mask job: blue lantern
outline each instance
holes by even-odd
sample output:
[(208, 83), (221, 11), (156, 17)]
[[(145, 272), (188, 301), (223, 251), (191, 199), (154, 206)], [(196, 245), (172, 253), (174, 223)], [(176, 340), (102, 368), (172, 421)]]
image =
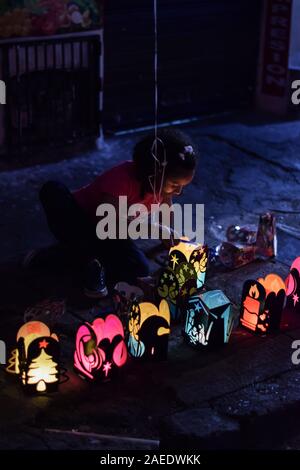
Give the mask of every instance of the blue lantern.
[(186, 320), (183, 334), (188, 344), (197, 347), (218, 347), (228, 343), (233, 327), (234, 321), (234, 317), (230, 300), (225, 295), (222, 291), (218, 290), (205, 292), (196, 296), (191, 297), (188, 301), (186, 312)]

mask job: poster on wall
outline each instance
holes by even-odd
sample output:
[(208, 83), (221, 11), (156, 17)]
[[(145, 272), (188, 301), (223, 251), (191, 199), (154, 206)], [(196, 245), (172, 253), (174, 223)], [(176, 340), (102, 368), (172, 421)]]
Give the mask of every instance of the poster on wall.
[(48, 36), (58, 34), (87, 31), (85, 30), (96, 29), (102, 26), (103, 12), (101, 0), (3, 0), (0, 3), (0, 39), (16, 37), (41, 36)]

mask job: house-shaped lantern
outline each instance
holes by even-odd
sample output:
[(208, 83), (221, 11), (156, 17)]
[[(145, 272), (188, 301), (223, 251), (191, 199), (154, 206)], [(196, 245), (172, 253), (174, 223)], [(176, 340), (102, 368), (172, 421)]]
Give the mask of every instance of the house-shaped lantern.
[(158, 360), (163, 360), (167, 358), (168, 348), (168, 341), (170, 330), (170, 313), (168, 303), (164, 300), (162, 300), (158, 308), (154, 304), (147, 302), (137, 303), (137, 302), (132, 305), (128, 324), (128, 350), (131, 356), (137, 358), (153, 359)]
[(30, 321), (22, 326), (19, 330), (17, 336), (17, 348), (13, 353), (9, 363), (8, 372), (14, 373), (19, 375), (22, 384), (26, 390), (31, 393), (43, 393), (56, 391), (58, 386), (60, 373), (59, 362), (59, 341), (57, 335), (50, 332), (48, 326), (41, 322), (37, 321)]
[(286, 280), (286, 295), (287, 299), (286, 302), (286, 306), (288, 310), (293, 311), (300, 314), (300, 256), (294, 260), (291, 266), (289, 275)]
[(234, 317), (230, 301), (221, 290), (213, 290), (197, 295), (190, 298), (187, 305), (185, 325), (183, 334), (188, 344), (197, 347), (214, 348), (222, 346), (228, 342), (233, 328)]
[(243, 326), (257, 333), (266, 333), (280, 328), (281, 317), (285, 301), (285, 285), (282, 279), (277, 274), (269, 274), (264, 278), (260, 278), (257, 280), (247, 280), (244, 285), (243, 288), (241, 304), (240, 321)]
[(76, 336), (76, 349), (74, 355), (74, 369), (82, 376), (92, 381), (98, 379), (106, 381), (110, 379), (115, 372), (125, 365), (127, 358), (127, 348), (125, 343), (123, 326), (120, 319), (115, 314), (109, 314), (104, 318), (96, 318), (92, 323), (86, 322), (81, 325), (78, 330)]
[(179, 320), (185, 310), (188, 299), (204, 286), (208, 255), (208, 251), (207, 246), (198, 245), (186, 239), (181, 239), (180, 243), (170, 249), (168, 267), (162, 273), (158, 285), (158, 293), (161, 298), (167, 300), (169, 304), (172, 320)]

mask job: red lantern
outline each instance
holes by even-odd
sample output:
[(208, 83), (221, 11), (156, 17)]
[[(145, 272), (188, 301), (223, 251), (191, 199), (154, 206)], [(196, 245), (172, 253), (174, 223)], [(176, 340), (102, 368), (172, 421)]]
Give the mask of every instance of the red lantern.
[(257, 333), (266, 333), (273, 330), (279, 329), (281, 317), (285, 300), (285, 286), (283, 281), (277, 274), (269, 274), (265, 279), (261, 278), (256, 281), (254, 280), (249, 280), (245, 282), (243, 289), (241, 307), (241, 312), (240, 321), (243, 326)]
[(120, 320), (115, 314), (110, 314), (103, 318), (97, 318), (91, 323), (86, 322), (79, 327), (76, 337), (76, 348), (74, 356), (74, 366), (75, 370), (88, 379), (93, 380), (97, 378), (104, 380), (110, 379), (112, 375), (126, 363), (127, 359), (127, 350), (124, 338), (124, 330)]

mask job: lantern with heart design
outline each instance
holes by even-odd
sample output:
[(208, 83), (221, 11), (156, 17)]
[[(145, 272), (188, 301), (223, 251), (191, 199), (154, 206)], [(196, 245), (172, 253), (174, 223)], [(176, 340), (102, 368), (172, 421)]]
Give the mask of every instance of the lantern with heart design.
[(286, 286), (286, 295), (287, 297), (286, 308), (291, 311), (298, 313), (300, 313), (300, 257), (297, 257), (291, 265), (290, 272), (285, 282)]
[(187, 304), (185, 325), (183, 334), (188, 344), (197, 347), (216, 348), (228, 343), (234, 324), (234, 316), (230, 301), (221, 290), (217, 290), (205, 292), (190, 298)]
[(17, 336), (17, 348), (12, 354), (7, 371), (19, 375), (22, 384), (28, 393), (43, 393), (56, 391), (58, 386), (60, 373), (59, 360), (59, 341), (57, 335), (50, 332), (48, 326), (41, 322), (37, 321), (30, 321), (23, 325), (19, 330)]
[(191, 296), (195, 295), (197, 291), (203, 287), (205, 279), (207, 262), (207, 247), (193, 243), (186, 239), (181, 239), (180, 243), (170, 249), (169, 256), (169, 265), (162, 273), (158, 285), (158, 293), (160, 297), (167, 300), (169, 304), (172, 319), (176, 321), (180, 319), (185, 311), (186, 305), (188, 300)]
[(127, 358), (127, 350), (124, 338), (124, 331), (123, 326), (119, 318), (115, 314), (110, 314), (103, 318), (96, 318), (92, 323), (86, 322), (79, 327), (76, 337), (76, 349), (74, 355), (74, 369), (82, 376), (90, 380), (100, 379), (101, 380), (109, 380), (115, 372), (125, 365)]
[(153, 304), (149, 302), (135, 303), (132, 306), (129, 318), (128, 327), (129, 334), (128, 341), (128, 348), (130, 355), (136, 358), (143, 358), (148, 359), (163, 360), (167, 358), (168, 348), (168, 341), (170, 330), (170, 313), (168, 303), (164, 300), (162, 300), (158, 308)]
[(281, 317), (285, 301), (285, 285), (282, 279), (277, 274), (270, 274), (263, 278), (259, 278), (257, 281), (251, 280), (246, 281), (243, 288), (241, 306), (240, 321), (243, 326), (257, 333), (266, 333), (280, 328)]

